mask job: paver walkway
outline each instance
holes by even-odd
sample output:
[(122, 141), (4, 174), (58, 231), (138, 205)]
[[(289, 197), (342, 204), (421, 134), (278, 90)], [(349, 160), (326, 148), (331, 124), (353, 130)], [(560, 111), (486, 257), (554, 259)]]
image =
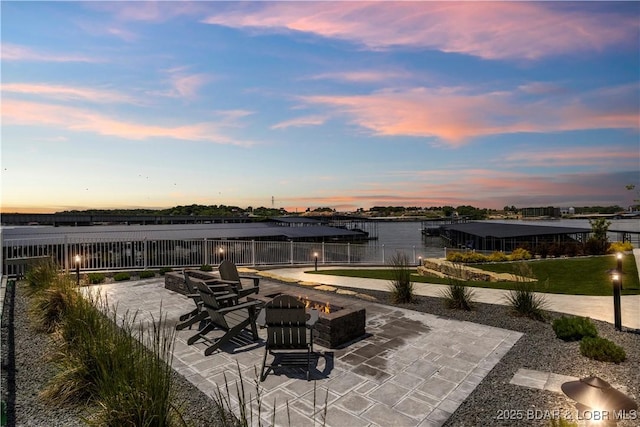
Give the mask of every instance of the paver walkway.
[[(523, 334), (518, 332), (444, 318), (362, 300), (362, 305), (366, 310), (366, 336), (340, 349), (315, 348), (319, 355), (317, 364), (312, 372), (313, 382), (304, 381), (304, 373), (290, 368), (270, 374), (262, 386), (262, 423), (269, 426), (276, 400), (275, 425), (309, 426), (313, 425), (340, 426), (441, 426)], [(212, 397), (219, 386), (224, 389), (225, 377), (231, 386), (232, 402), (237, 407), (234, 384), (239, 381), (238, 366), (242, 375), (246, 394), (256, 395), (256, 371), (260, 370), (264, 349), (265, 331), (260, 330), (261, 342), (240, 348), (231, 344), (209, 356), (204, 356), (205, 344), (186, 345), (186, 341), (196, 329), (176, 332), (173, 367), (206, 394)], [(137, 310), (139, 320), (159, 319), (160, 307), (172, 328), (178, 317), (192, 309), (193, 301), (184, 296), (165, 289), (163, 279), (150, 279), (141, 281), (110, 284), (89, 288), (107, 295), (109, 303), (118, 306), (118, 313)], [(260, 294), (268, 294), (292, 288), (288, 285), (262, 279)], [(308, 289), (304, 293), (321, 298), (321, 292)], [(254, 425), (258, 424), (257, 405), (253, 404)], [(325, 421), (322, 416), (326, 397), (328, 406)], [(285, 402), (290, 406), (288, 415)]]

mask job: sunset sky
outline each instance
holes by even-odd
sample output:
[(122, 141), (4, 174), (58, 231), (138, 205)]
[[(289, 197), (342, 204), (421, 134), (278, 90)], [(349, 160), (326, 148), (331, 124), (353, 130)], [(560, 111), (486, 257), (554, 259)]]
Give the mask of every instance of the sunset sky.
[(373, 2), (2, 2), (2, 137), (2, 212), (44, 212), (91, 208), (159, 208), (190, 204), (252, 206), (281, 207), (290, 211), (329, 207), (342, 211), (375, 206), (434, 206), (466, 204), (486, 208), (541, 206), (629, 205), (639, 195), (624, 185), (640, 185), (640, 2)]

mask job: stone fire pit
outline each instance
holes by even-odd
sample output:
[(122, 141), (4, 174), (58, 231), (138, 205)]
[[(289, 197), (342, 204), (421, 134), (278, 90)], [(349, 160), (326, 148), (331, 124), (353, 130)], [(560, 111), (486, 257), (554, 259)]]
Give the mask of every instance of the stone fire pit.
[(279, 295), (286, 293), (306, 302), (309, 308), (317, 309), (319, 313), (319, 318), (314, 327), (314, 342), (324, 347), (331, 348), (337, 348), (365, 334), (366, 312), (365, 308), (359, 308), (349, 304), (338, 305), (329, 301), (324, 302), (312, 299), (306, 295), (298, 294), (295, 289), (290, 292), (279, 292), (263, 295), (252, 295), (247, 298), (267, 302)]

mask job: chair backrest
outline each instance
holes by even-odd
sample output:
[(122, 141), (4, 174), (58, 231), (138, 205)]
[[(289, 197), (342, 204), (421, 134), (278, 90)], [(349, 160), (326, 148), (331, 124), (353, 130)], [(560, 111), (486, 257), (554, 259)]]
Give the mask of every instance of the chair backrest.
[(289, 295), (279, 295), (269, 302), (264, 306), (265, 314), (265, 323), (267, 327), (267, 348), (276, 349), (280, 348), (285, 349), (307, 348), (307, 333), (305, 304), (294, 297)]
[(211, 321), (218, 325), (226, 327), (227, 323), (223, 315), (217, 312), (222, 306), (218, 301), (213, 293), (205, 283), (201, 281), (194, 281), (203, 303), (204, 307), (207, 311), (211, 319)]
[(195, 283), (190, 276), (188, 271), (187, 270), (183, 270), (184, 280), (185, 278), (185, 284), (189, 293), (192, 294), (197, 294), (198, 292), (197, 288), (195, 284)]
[(241, 287), (239, 274), (236, 267), (234, 263), (228, 260), (223, 260), (218, 267), (221, 279), (224, 280), (238, 282), (239, 286)]

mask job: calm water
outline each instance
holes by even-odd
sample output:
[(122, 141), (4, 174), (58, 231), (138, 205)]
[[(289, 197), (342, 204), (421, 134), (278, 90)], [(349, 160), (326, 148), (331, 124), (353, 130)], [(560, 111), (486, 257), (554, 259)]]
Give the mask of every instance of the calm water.
[[(385, 245), (385, 250), (403, 249), (405, 251), (415, 251), (417, 257), (440, 257), (445, 255), (441, 239), (437, 237), (423, 238), (421, 232), (422, 225), (420, 221), (410, 222), (403, 222), (381, 221), (378, 225), (378, 240), (369, 242), (374, 245)], [(583, 228), (591, 228), (588, 220), (576, 219), (563, 219), (561, 220), (537, 221), (502, 221), (513, 224), (560, 226)], [(640, 219), (624, 219), (622, 220), (611, 220), (609, 240), (614, 241), (618, 240), (617, 230), (640, 232)], [(638, 248), (638, 235), (633, 235), (632, 240), (633, 245)]]

